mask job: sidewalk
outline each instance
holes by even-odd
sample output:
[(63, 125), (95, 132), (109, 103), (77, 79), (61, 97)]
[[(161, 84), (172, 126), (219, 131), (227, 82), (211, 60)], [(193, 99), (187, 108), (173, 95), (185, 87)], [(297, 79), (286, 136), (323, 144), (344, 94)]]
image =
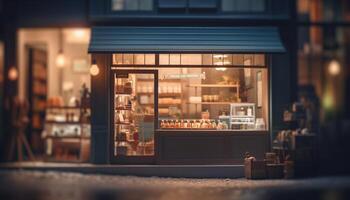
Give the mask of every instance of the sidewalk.
[(70, 172), (76, 172), (88, 174), (124, 175), (130, 175), (148, 177), (155, 176), (159, 177), (200, 178), (242, 178), (244, 175), (243, 165), (98, 165), (87, 163), (60, 163), (38, 162), (15, 162), (13, 163), (6, 163), (0, 164), (0, 169), (7, 170), (15, 170), (22, 169), (26, 170), (47, 171)]

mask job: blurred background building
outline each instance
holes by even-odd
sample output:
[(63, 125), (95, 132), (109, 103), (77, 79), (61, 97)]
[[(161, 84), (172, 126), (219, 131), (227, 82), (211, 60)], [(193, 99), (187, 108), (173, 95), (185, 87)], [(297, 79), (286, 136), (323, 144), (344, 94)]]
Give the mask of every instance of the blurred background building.
[(335, 166), (332, 160), (341, 160), (342, 155), (349, 155), (348, 140), (349, 142), (349, 130), (350, 126), (349, 121), (350, 84), (349, 80), (350, 66), (350, 62), (349, 58), (350, 52), (350, 2), (345, 0), (299, 0), (297, 5), (298, 13), (297, 19), (298, 23), (298, 76), (299, 94), (303, 94), (307, 93), (311, 96), (315, 96), (320, 107), (319, 113), (320, 127), (320, 152), (319, 156), (323, 159), (322, 166), (329, 165), (333, 165), (332, 170), (336, 171), (341, 169), (340, 165)]

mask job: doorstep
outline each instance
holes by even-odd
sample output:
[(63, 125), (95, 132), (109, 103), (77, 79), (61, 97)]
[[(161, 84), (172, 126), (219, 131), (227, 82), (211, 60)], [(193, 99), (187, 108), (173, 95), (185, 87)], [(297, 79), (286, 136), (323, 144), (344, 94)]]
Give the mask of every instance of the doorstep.
[(187, 178), (240, 178), (244, 177), (244, 169), (243, 165), (98, 165), (86, 163), (59, 163), (37, 162), (16, 162), (12, 163), (4, 163), (0, 164), (0, 170), (19, 170), (17, 169), (26, 170), (51, 171), (71, 172), (75, 172), (89, 174), (123, 175), (134, 176), (140, 176), (149, 177), (153, 176), (162, 177)]

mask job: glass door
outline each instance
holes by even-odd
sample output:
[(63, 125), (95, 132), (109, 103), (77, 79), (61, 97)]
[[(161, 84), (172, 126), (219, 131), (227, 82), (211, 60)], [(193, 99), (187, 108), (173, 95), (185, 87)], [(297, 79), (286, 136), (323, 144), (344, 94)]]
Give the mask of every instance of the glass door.
[(158, 74), (157, 70), (113, 70), (113, 100), (112, 106), (113, 110), (112, 119), (113, 127), (112, 148), (113, 154), (111, 162), (123, 164), (141, 164), (154, 163), (155, 147), (154, 133), (157, 126), (158, 112), (157, 102), (158, 90)]

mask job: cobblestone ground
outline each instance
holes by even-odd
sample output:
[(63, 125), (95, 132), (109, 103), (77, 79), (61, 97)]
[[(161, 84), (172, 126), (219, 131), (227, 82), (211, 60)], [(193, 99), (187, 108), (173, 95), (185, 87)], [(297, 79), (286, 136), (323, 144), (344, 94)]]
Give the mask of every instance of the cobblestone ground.
[(198, 199), (202, 200), (213, 199), (277, 199), (304, 199), (341, 200), (350, 199), (350, 177), (331, 177), (315, 178), (296, 180), (260, 180), (232, 179), (189, 179), (127, 176), (91, 175), (75, 173), (48, 172), (26, 171), (0, 171), (0, 199), (67, 199), (91, 200), (100, 199), (144, 199), (149, 200), (158, 199), (167, 200)]

